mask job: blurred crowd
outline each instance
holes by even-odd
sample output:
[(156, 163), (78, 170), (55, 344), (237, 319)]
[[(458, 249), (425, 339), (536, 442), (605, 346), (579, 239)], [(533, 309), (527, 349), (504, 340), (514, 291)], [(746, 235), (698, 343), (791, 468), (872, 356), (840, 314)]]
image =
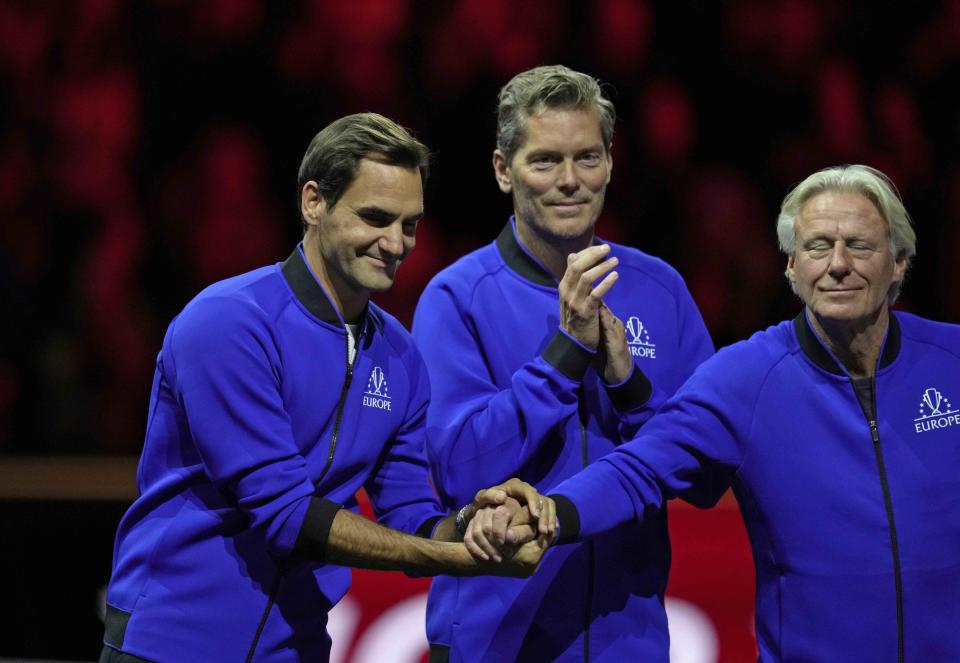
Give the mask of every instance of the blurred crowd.
[(496, 92), (514, 73), (537, 64), (563, 63), (604, 80), (619, 113), (614, 142), (614, 176), (599, 229), (604, 238), (637, 246), (674, 264), (684, 275), (719, 347), (798, 311), (785, 283), (773, 226), (778, 204), (791, 184), (827, 164), (868, 163), (888, 173), (899, 186), (918, 228), (918, 257), (900, 305), (932, 317), (960, 323), (960, 267), (952, 258), (960, 242), (960, 0), (883, 3), (804, 0), (733, 0), (721, 3), (636, 0), (449, 0), (304, 0), (279, 4), (250, 0), (88, 0), (41, 2), (8, 0), (0, 5), (0, 307), (0, 453), (137, 453), (141, 443), (153, 362), (169, 319), (201, 288), (218, 279), (285, 258), (301, 233), (295, 201), (297, 165), (312, 134), (340, 114), (375, 109), (411, 128), (434, 151), (434, 172), (426, 193), (427, 217), (395, 290), (378, 300), (406, 323), (430, 276), (461, 254), (493, 239), (510, 212), (509, 199), (498, 192), (491, 169)]

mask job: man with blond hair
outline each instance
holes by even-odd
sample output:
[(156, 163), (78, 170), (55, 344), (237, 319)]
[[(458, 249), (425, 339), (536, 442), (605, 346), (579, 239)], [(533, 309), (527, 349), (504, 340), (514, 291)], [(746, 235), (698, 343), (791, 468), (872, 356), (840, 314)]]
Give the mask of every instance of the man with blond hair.
[[(456, 508), (479, 489), (516, 475), (544, 492), (633, 436), (658, 406), (714, 351), (703, 321), (680, 275), (662, 261), (635, 249), (598, 240), (593, 233), (611, 175), (615, 110), (594, 78), (562, 66), (546, 66), (519, 73), (500, 91), (493, 171), (500, 190), (512, 196), (514, 213), (494, 242), (465, 256), (435, 277), (424, 291), (415, 313), (413, 336), (424, 350), (433, 395), (427, 418), (428, 451), (434, 483), (445, 507)], [(640, 660), (668, 661), (669, 641), (663, 601), (670, 559), (665, 511), (654, 508), (644, 524), (627, 527), (594, 541), (550, 551), (535, 576), (527, 581), (439, 577), (434, 580), (428, 601), (427, 632), (434, 661)], [(477, 555), (500, 556), (494, 545), (472, 547)], [(700, 496), (708, 504), (715, 494)]]

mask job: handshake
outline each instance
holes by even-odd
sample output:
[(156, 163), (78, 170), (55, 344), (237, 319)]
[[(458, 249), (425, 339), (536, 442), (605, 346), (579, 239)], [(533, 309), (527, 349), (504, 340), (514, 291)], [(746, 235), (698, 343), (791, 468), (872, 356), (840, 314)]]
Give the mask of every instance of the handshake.
[(555, 502), (550, 498), (542, 495), (530, 484), (514, 478), (496, 486), (481, 490), (476, 495), (473, 502), (462, 509), (457, 518), (457, 527), (462, 532), (464, 544), (477, 563), (479, 574), (529, 577), (537, 568), (544, 553), (557, 537), (558, 525)]

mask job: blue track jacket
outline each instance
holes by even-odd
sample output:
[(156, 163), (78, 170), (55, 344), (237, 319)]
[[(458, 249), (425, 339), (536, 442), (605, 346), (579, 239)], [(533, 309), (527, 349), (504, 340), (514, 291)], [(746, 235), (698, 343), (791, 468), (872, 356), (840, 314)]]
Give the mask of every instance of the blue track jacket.
[[(595, 355), (559, 330), (557, 282), (518, 242), (512, 220), (495, 242), (460, 259), (431, 280), (417, 306), (413, 331), (430, 373), (432, 400), (428, 415), (428, 450), (434, 482), (445, 506), (455, 509), (471, 500), (476, 491), (516, 475), (545, 492), (634, 435), (660, 404), (714, 351), (705, 326), (680, 276), (662, 261), (626, 247), (613, 245), (611, 255), (619, 257), (619, 280), (604, 301), (624, 321), (636, 368), (626, 383), (607, 388), (590, 364)], [(668, 635), (663, 600), (670, 559), (665, 513), (654, 507), (644, 524), (620, 529), (585, 544), (549, 550), (536, 574), (529, 579), (435, 577), (428, 601), (427, 630), (430, 644), (450, 647), (450, 661), (533, 661), (563, 659), (667, 661)]]
[(874, 415), (860, 406), (849, 376), (812, 331), (804, 314), (723, 350), (702, 365), (638, 437), (556, 488), (563, 538), (590, 537), (643, 520), (646, 513), (699, 482), (706, 468), (723, 468), (730, 475), (751, 542), (757, 577), (756, 628), (761, 661), (960, 661), (960, 326), (938, 323), (900, 312), (892, 314), (875, 379)]
[(222, 281), (201, 292), (170, 325), (158, 357), (144, 445), (137, 478), (140, 495), (121, 521), (115, 546), (105, 642), (110, 646), (153, 661), (325, 661), (330, 653), (325, 614), (349, 589), (350, 569), (321, 563), (332, 519), (340, 505), (355, 507), (354, 493), (365, 487), (380, 522), (396, 529), (427, 534), (442, 514), (430, 485), (422, 444), (429, 387), (422, 361), (403, 326), (371, 303), (367, 307), (353, 367), (348, 370), (344, 323), (297, 249), (286, 262)]

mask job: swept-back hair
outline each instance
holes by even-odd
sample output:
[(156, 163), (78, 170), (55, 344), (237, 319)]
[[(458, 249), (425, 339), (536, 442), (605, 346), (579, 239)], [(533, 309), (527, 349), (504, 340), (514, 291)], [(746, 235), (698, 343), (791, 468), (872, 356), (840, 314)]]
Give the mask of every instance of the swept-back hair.
[(530, 115), (550, 109), (573, 109), (582, 110), (595, 108), (598, 113), (604, 146), (608, 153), (612, 143), (616, 113), (612, 102), (604, 96), (599, 82), (593, 77), (561, 65), (551, 65), (533, 68), (516, 75), (500, 90), (497, 111), (497, 147), (510, 162), (523, 141), (526, 118)]

